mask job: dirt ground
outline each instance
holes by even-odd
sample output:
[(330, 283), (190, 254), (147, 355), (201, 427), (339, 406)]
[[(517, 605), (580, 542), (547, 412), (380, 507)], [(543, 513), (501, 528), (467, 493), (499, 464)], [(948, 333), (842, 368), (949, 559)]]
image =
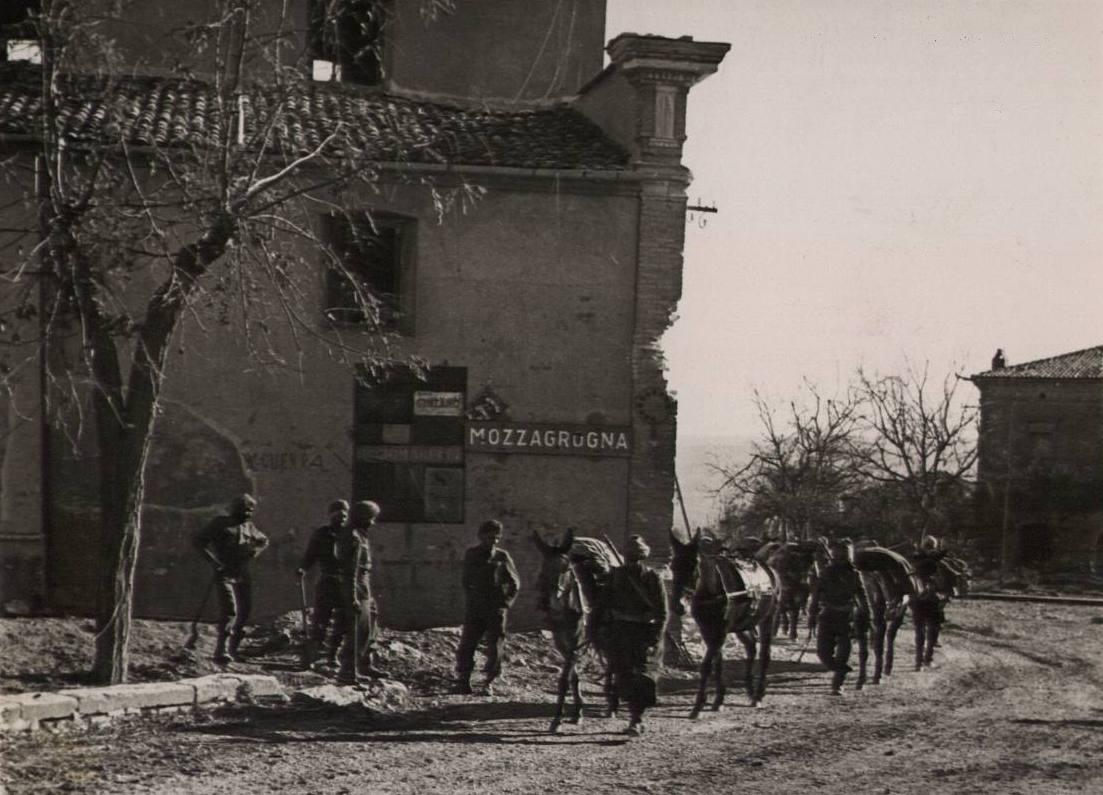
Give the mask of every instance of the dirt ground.
[[(359, 707), (310, 709), (286, 705), (239, 707), (193, 715), (135, 719), (93, 732), (0, 736), (0, 780), (9, 792), (184, 793), (534, 793), (541, 792), (768, 793), (810, 788), (818, 793), (998, 792), (1003, 793), (1103, 792), (1103, 608), (960, 600), (953, 604), (934, 671), (910, 671), (910, 627), (904, 627), (897, 645), (899, 670), (886, 684), (832, 699), (827, 693), (827, 677), (809, 655), (796, 662), (802, 643), (778, 642), (765, 707), (751, 710), (734, 684), (741, 666), (730, 643), (728, 709), (688, 721), (694, 674), (671, 670), (663, 683), (661, 705), (648, 715), (648, 733), (637, 739), (620, 734), (625, 720), (599, 718), (597, 686), (588, 680), (585, 693), (591, 705), (584, 723), (549, 736), (555, 658), (541, 633), (512, 636), (508, 680), (491, 697), (445, 695), (455, 630), (386, 636), (387, 666), (412, 688), (411, 708), (400, 714), (371, 713)], [(79, 620), (0, 620), (4, 691), (70, 686), (91, 638)], [(204, 672), (209, 664), (180, 653), (187, 625), (140, 623), (135, 641), (135, 680)], [(286, 633), (278, 628), (252, 640), (254, 649), (265, 652), (240, 669), (275, 674), (291, 685), (311, 683), (316, 675), (297, 673)], [(200, 648), (209, 653), (211, 637), (206, 634)]]

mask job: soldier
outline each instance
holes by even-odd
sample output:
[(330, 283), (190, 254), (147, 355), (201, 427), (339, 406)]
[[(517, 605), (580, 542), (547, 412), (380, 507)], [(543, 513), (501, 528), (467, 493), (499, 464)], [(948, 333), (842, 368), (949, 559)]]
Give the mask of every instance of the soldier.
[(657, 703), (657, 681), (663, 653), (662, 638), (668, 615), (668, 601), (665, 586), (658, 573), (645, 566), (644, 562), (650, 555), (650, 549), (640, 536), (634, 535), (629, 538), (625, 556), (625, 564), (613, 570), (602, 599), (604, 612), (608, 619), (608, 655), (618, 699), (628, 704), (630, 721), (625, 733), (638, 735), (644, 732), (643, 716), (645, 709)]
[[(303, 656), (303, 666), (310, 666), (314, 661), (318, 652), (325, 649), (327, 666), (335, 667), (337, 653), (344, 635), (345, 623), (340, 585), (341, 579), (336, 551), (338, 539), (348, 519), (350, 505), (344, 500), (337, 500), (328, 505), (329, 523), (314, 530), (296, 574), (303, 579), (307, 571), (317, 562), (319, 569), (319, 576), (315, 586), (312, 625)], [(326, 646), (327, 634), (330, 642)]]
[(872, 615), (869, 598), (860, 575), (853, 563), (853, 548), (848, 539), (831, 541), (829, 547), (830, 561), (813, 585), (809, 615), (815, 622), (817, 638), (817, 655), (826, 668), (833, 672), (831, 695), (842, 696), (841, 688), (845, 677), (852, 669), (848, 664), (852, 646), (853, 624), (856, 612), (865, 611), (867, 615)]
[(233, 501), (229, 515), (217, 516), (196, 537), (195, 546), (212, 563), (219, 603), (218, 633), (214, 661), (221, 665), (238, 660), (238, 648), (243, 635), (243, 628), (249, 617), (252, 605), (252, 587), (248, 564), (268, 545), (268, 539), (251, 521), (257, 502), (250, 494), (243, 494)]
[(359, 683), (361, 674), (374, 678), (385, 678), (390, 674), (374, 666), (374, 646), (378, 632), (378, 611), (371, 587), (372, 556), (368, 535), (369, 530), (375, 523), (381, 510), (378, 504), (370, 501), (360, 501), (353, 506), (348, 522), (338, 538), (336, 551), (340, 576), (341, 596), (345, 621), (344, 640), (340, 653), (340, 667), (337, 681), (344, 686)]
[(920, 671), (923, 665), (932, 665), (934, 649), (938, 644), (941, 627), (945, 620), (945, 604), (947, 600), (938, 590), (936, 580), (939, 573), (939, 567), (948, 550), (941, 549), (937, 538), (927, 534), (920, 543), (919, 550), (913, 558), (916, 576), (920, 586), (912, 605), (913, 623), (915, 628), (916, 648), (915, 670)]
[(460, 694), (472, 694), (470, 679), (474, 666), (474, 655), (481, 638), (486, 641), (485, 688), (488, 695), (492, 692), (492, 683), (501, 673), (508, 610), (515, 600), (520, 587), (520, 580), (511, 556), (498, 546), (503, 533), (502, 523), (496, 520), (488, 520), (480, 526), (477, 533), (479, 543), (466, 551), (463, 562), (462, 583), (465, 594), (465, 615), (456, 657), (457, 681), (455, 691)]

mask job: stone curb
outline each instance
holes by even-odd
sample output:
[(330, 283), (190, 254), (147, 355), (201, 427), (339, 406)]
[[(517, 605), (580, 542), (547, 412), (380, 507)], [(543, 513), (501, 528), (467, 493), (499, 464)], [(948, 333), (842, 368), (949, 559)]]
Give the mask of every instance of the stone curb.
[(217, 674), (171, 682), (159, 682), (64, 690), (56, 693), (47, 692), (0, 695), (0, 732), (33, 731), (42, 728), (59, 728), (69, 725), (101, 725), (118, 716), (167, 712), (225, 703), (251, 703), (259, 699), (286, 698), (283, 688), (275, 677), (266, 675), (235, 674)]

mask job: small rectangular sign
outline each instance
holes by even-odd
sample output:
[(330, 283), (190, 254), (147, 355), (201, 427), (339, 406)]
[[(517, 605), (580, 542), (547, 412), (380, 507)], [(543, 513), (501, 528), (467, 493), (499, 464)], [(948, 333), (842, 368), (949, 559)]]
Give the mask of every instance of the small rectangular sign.
[(463, 415), (464, 401), (464, 393), (458, 392), (414, 391), (413, 413), (417, 416), (434, 416), (457, 417)]
[(632, 453), (632, 433), (630, 427), (620, 427), (562, 424), (524, 423), (478, 423), (468, 423), (466, 431), (466, 449), (471, 452), (618, 457), (630, 457)]
[(365, 463), (399, 463), (422, 464), (463, 464), (463, 448), (458, 446), (418, 445), (414, 446), (402, 445), (357, 445), (355, 456), (358, 461)]

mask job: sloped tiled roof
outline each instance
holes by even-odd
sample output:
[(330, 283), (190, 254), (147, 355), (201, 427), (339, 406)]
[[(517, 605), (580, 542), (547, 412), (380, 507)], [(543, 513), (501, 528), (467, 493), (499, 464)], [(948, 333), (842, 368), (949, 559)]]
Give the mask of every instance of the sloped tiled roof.
[(1019, 378), (1038, 379), (1103, 379), (1103, 345), (1082, 350), (984, 372), (973, 376), (974, 379)]
[[(336, 131), (343, 151), (377, 162), (405, 162), (552, 169), (617, 170), (626, 169), (629, 155), (594, 123), (569, 107), (497, 110), (471, 108), (427, 102), (328, 83), (304, 83), (280, 98), (269, 88), (249, 92), (242, 103), (248, 135), (272, 118), (279, 149), (288, 154), (306, 154)], [(168, 77), (123, 77), (111, 79), (87, 75), (70, 76), (60, 117), (66, 136), (74, 143), (119, 143), (164, 147), (213, 145), (221, 139), (225, 119), (237, 119), (238, 107), (221, 113), (214, 85), (197, 80)], [(38, 67), (9, 63), (0, 65), (0, 134), (35, 136), (41, 107)]]

